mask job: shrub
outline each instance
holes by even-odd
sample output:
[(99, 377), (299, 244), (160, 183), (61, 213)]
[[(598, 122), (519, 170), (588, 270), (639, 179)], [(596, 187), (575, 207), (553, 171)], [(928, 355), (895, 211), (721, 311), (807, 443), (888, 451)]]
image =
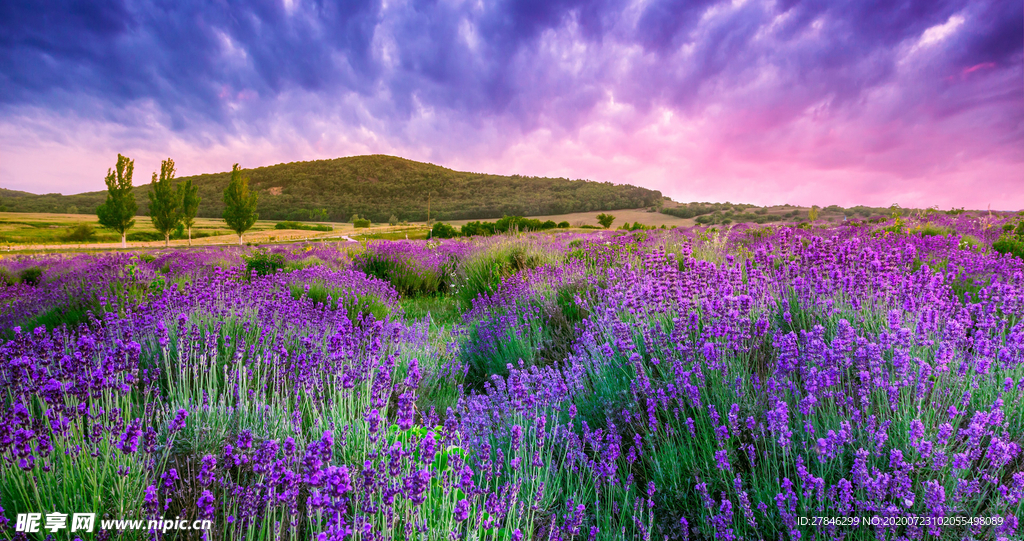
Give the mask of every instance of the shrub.
[(371, 221), (368, 219), (361, 218), (357, 218), (353, 220), (353, 224), (355, 228), (369, 228), (371, 225)]
[(288, 229), (297, 230), (322, 231), (326, 232), (334, 230), (330, 226), (319, 224), (310, 224), (293, 221), (284, 221), (276, 224), (274, 229), (281, 230), (290, 230)]
[(12, 285), (17, 284), (19, 280), (17, 276), (9, 270), (3, 267), (0, 267), (0, 286)]
[(509, 216), (505, 215), (494, 224), (495, 232), (524, 231), (532, 230), (535, 231), (541, 229), (541, 223), (539, 220), (526, 218), (519, 216)]
[(444, 288), (442, 277), (432, 270), (421, 265), (410, 255), (389, 251), (378, 251), (372, 246), (365, 251), (355, 256), (352, 263), (354, 269), (361, 271), (368, 275), (390, 283), (394, 289), (404, 296), (411, 296), (421, 294), (433, 294)]
[(441, 222), (435, 222), (431, 230), (431, 238), (443, 238), (445, 239), (458, 237), (460, 233), (452, 225)]
[(75, 242), (85, 242), (93, 240), (95, 236), (95, 231), (89, 224), (81, 224), (69, 230), (69, 231), (64, 237), (64, 241)]
[(127, 234), (126, 239), (128, 241), (146, 242), (155, 241), (163, 241), (165, 237), (161, 233), (154, 231), (150, 232), (132, 232)]
[(540, 225), (540, 229), (544, 230), (553, 229), (557, 227), (557, 223), (551, 220), (547, 220)]
[(29, 267), (22, 270), (19, 274), (19, 276), (21, 283), (32, 286), (38, 285), (41, 279), (43, 271), (40, 267)]
[(515, 242), (509, 242), (489, 248), (466, 261), (463, 266), (464, 276), (463, 284), (457, 290), (460, 298), (467, 307), (471, 306), (474, 299), (481, 295), (493, 294), (498, 288), (503, 280), (526, 269), (532, 269), (551, 262), (551, 254), (532, 245)]
[(1000, 254), (1010, 254), (1020, 258), (1024, 259), (1024, 237), (1014, 235), (1002, 234), (993, 244), (993, 249)]
[(568, 221), (562, 221), (557, 224), (557, 228), (564, 229), (571, 227)]
[(285, 265), (284, 255), (280, 254), (274, 254), (270, 253), (265, 250), (256, 250), (253, 254), (243, 257), (246, 263), (246, 268), (250, 276), (253, 272), (261, 276), (275, 273), (279, 269), (283, 269)]
[(611, 226), (615, 219), (616, 218), (612, 215), (604, 213), (600, 213), (596, 218), (598, 222), (603, 228), (607, 229)]
[(461, 228), (461, 235), (467, 237), (471, 236), (484, 235), (486, 236), (495, 234), (495, 222), (486, 222), (474, 221), (463, 225)]
[(919, 227), (916, 231), (920, 233), (923, 236), (947, 236), (953, 233), (951, 228), (935, 225), (929, 222), (924, 225)]

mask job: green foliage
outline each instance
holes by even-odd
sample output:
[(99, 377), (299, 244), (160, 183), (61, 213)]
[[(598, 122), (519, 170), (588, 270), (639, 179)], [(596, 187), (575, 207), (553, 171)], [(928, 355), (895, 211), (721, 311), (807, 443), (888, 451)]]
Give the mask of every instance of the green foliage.
[(37, 286), (40, 282), (44, 270), (39, 267), (29, 267), (22, 270), (19, 274), (19, 279), (22, 284), (33, 286)]
[(188, 232), (189, 245), (191, 243), (192, 235), (191, 231), (194, 225), (201, 199), (198, 194), (198, 188), (191, 177), (189, 177), (178, 183), (180, 206), (180, 222)]
[(132, 180), (134, 165), (134, 161), (118, 153), (118, 159), (115, 169), (109, 169), (105, 181), (107, 188), (107, 197), (105, 202), (96, 209), (100, 224), (119, 233), (122, 237), (123, 245), (126, 233), (135, 223), (134, 217), (137, 210), (137, 204), (132, 191)]
[(652, 230), (658, 228), (654, 226), (648, 226), (641, 223), (638, 221), (632, 224), (628, 222), (624, 222), (619, 228), (619, 230), (633, 231), (642, 230)]
[(663, 207), (659, 212), (681, 218), (687, 219), (718, 212), (723, 212), (742, 211), (746, 209), (755, 207), (754, 205), (725, 203), (701, 203), (693, 202), (688, 204), (675, 207), (667, 208)]
[(1011, 235), (1004, 233), (994, 242), (992, 246), (995, 251), (1001, 254), (1010, 254), (1020, 258), (1024, 259), (1024, 235)]
[(430, 295), (440, 292), (445, 292), (447, 288), (442, 276), (431, 270), (423, 267), (413, 258), (400, 254), (378, 251), (371, 248), (353, 257), (353, 268), (366, 274), (388, 282), (404, 297), (423, 295)]
[(231, 180), (224, 192), (223, 199), (225, 206), (223, 213), (223, 218), (228, 225), (239, 237), (239, 242), (241, 245), (243, 233), (252, 227), (258, 219), (257, 206), (258, 194), (249, 190), (249, 178), (243, 176), (238, 164), (234, 164), (231, 174)]
[(5, 286), (14, 285), (19, 283), (19, 278), (13, 273), (8, 269), (4, 267), (0, 267), (0, 287)]
[(603, 228), (607, 229), (611, 226), (615, 219), (616, 218), (612, 215), (604, 213), (600, 213), (596, 218), (598, 222)]
[[(298, 299), (305, 297), (317, 304), (327, 305), (331, 310), (344, 310), (348, 318), (354, 323), (358, 323), (368, 317), (372, 317), (379, 320), (383, 320), (391, 314), (391, 309), (386, 303), (374, 295), (350, 295), (343, 291), (330, 288), (321, 283), (317, 282), (310, 284), (293, 284), (288, 287), (292, 298)], [(339, 306), (338, 302), (339, 297), (345, 299), (344, 303)]]
[(482, 235), (480, 236), (487, 236), (495, 234), (495, 226), (494, 222), (485, 222), (473, 221), (461, 226), (461, 234), (466, 237)]
[(918, 233), (924, 236), (949, 236), (954, 232), (950, 227), (938, 226), (929, 222), (914, 229), (914, 233)]
[(435, 222), (431, 230), (430, 237), (433, 238), (441, 238), (446, 239), (458, 237), (460, 234), (459, 230), (449, 224), (440, 222)]
[(426, 296), (406, 297), (401, 302), (405, 318), (409, 320), (417, 320), (429, 318), (433, 325), (442, 326), (450, 326), (460, 321), (462, 312), (460, 303), (455, 298), (445, 295)]
[(254, 272), (258, 275), (267, 275), (272, 274), (285, 267), (285, 260), (283, 254), (274, 254), (264, 250), (256, 250), (253, 254), (242, 256), (245, 261), (247, 270), (250, 275)]
[(495, 292), (503, 280), (524, 270), (538, 267), (546, 263), (555, 262), (551, 253), (540, 249), (533, 245), (516, 241), (509, 241), (489, 248), (471, 257), (462, 264), (462, 278), (455, 292), (465, 307), (470, 307), (474, 299), (481, 295), (488, 295)]
[(495, 232), (509, 232), (536, 231), (541, 229), (542, 224), (539, 220), (527, 218), (520, 216), (514, 216), (506, 215), (495, 222), (494, 227)]
[(283, 221), (285, 222), (280, 222), (275, 225), (275, 229), (280, 230), (304, 230), (328, 232), (333, 230), (333, 228), (329, 226), (320, 224), (310, 224), (292, 221)]
[(976, 237), (972, 235), (966, 235), (962, 236), (958, 245), (960, 249), (982, 249), (982, 241)]
[(391, 227), (392, 226), (398, 225), (399, 221), (397, 217), (395, 215), (391, 215), (389, 218), (388, 223)]
[(557, 227), (557, 223), (551, 220), (548, 220), (540, 224), (540, 229), (543, 230), (553, 229)]
[(95, 230), (88, 224), (80, 224), (73, 228), (69, 229), (68, 233), (62, 238), (66, 241), (73, 242), (87, 242), (93, 240), (95, 237)]
[(371, 222), (369, 219), (361, 218), (356, 218), (353, 222), (354, 228), (368, 228), (371, 226)]
[(152, 231), (135, 231), (127, 234), (126, 240), (136, 242), (150, 242), (164, 240), (164, 235), (158, 232)]
[(157, 173), (153, 173), (149, 195), (150, 204), (149, 211), (154, 228), (163, 235), (165, 242), (169, 241), (171, 232), (181, 223), (182, 217), (181, 213), (182, 209), (181, 200), (183, 192), (173, 186), (173, 182), (175, 170), (173, 161), (169, 158), (161, 162), (161, 170), (158, 178)]
[(810, 222), (815, 222), (818, 218), (820, 213), (820, 209), (816, 204), (809, 209), (808, 214), (808, 218)]
[(564, 229), (566, 229), (570, 227), (570, 225), (568, 221), (562, 221), (557, 224), (557, 228)]

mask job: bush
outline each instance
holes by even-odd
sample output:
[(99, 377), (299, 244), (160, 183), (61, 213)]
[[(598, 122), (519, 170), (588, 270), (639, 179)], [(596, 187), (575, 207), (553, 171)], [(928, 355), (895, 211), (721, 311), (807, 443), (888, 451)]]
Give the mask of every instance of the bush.
[(279, 269), (283, 269), (285, 265), (284, 255), (280, 254), (273, 254), (263, 250), (257, 250), (252, 255), (242, 256), (246, 263), (246, 269), (250, 275), (254, 272), (261, 276), (275, 273)]
[(442, 277), (436, 272), (419, 264), (415, 258), (410, 256), (385, 250), (379, 251), (372, 246), (363, 252), (356, 255), (352, 261), (353, 268), (371, 276), (390, 283), (394, 289), (404, 297), (419, 295), (430, 295), (444, 291), (446, 287)]
[(551, 220), (547, 220), (540, 225), (540, 229), (544, 230), (553, 229), (557, 227), (557, 223)]
[(368, 228), (371, 226), (371, 222), (369, 219), (357, 218), (353, 220), (354, 228)]
[(481, 295), (493, 294), (505, 279), (518, 273), (523, 270), (535, 268), (554, 261), (551, 254), (528, 244), (510, 242), (493, 246), (465, 261), (463, 265), (463, 273), (464, 279), (457, 291), (460, 299), (466, 307), (471, 307), (474, 299)]
[(20, 281), (17, 276), (6, 268), (0, 267), (0, 286), (12, 285), (16, 284)]
[(461, 227), (461, 234), (467, 237), (472, 236), (483, 235), (487, 236), (495, 234), (495, 222), (486, 222), (474, 221), (466, 224)]
[(40, 267), (30, 267), (22, 270), (19, 274), (19, 276), (21, 283), (32, 286), (39, 285), (43, 271)]
[(1000, 254), (1010, 254), (1020, 258), (1024, 259), (1024, 237), (1014, 235), (1002, 234), (993, 244), (993, 249)]
[(274, 229), (281, 230), (298, 230), (321, 231), (333, 231), (332, 227), (326, 225), (316, 224), (310, 224), (293, 221), (284, 221), (276, 224)]
[(93, 240), (95, 236), (95, 231), (89, 224), (81, 224), (69, 230), (69, 231), (64, 237), (64, 241), (75, 242), (85, 242)]
[(570, 227), (570, 225), (568, 221), (562, 221), (557, 224), (557, 228), (564, 229), (566, 229)]
[(496, 232), (525, 231), (531, 230), (534, 231), (541, 229), (541, 223), (539, 220), (526, 218), (519, 216), (510, 216), (506, 215), (497, 221), (494, 226)]
[(443, 238), (445, 239), (458, 237), (460, 233), (452, 225), (441, 222), (437, 222), (432, 226), (430, 237), (433, 238)]
[(155, 231), (151, 232), (131, 232), (127, 234), (126, 239), (128, 241), (148, 242), (153, 241), (163, 241), (165, 237), (161, 233)]
[(612, 215), (604, 213), (600, 213), (596, 218), (598, 222), (603, 228), (607, 229), (611, 226), (615, 219), (616, 218)]

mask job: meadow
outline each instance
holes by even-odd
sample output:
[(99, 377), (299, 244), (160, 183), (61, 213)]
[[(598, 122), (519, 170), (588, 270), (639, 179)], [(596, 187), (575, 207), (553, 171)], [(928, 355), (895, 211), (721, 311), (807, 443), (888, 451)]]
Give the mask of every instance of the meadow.
[[(373, 239), (358, 243), (304, 243), (269, 247), (198, 247), (110, 253), (4, 257), (0, 265), (0, 535), (13, 539), (17, 513), (93, 511), (104, 517), (211, 519), (208, 539), (486, 540), (881, 539), (1019, 539), (1024, 488), (1024, 259), (992, 250), (992, 244), (1020, 218), (935, 215), (862, 224), (578, 231), (436, 240)], [(199, 532), (124, 532), (123, 538), (198, 539)]]

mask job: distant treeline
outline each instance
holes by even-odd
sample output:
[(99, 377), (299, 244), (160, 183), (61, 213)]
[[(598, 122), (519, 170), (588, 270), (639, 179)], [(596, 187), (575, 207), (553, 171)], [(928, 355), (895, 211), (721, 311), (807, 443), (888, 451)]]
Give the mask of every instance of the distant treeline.
[[(747, 204), (693, 202), (673, 207), (663, 207), (659, 209), (661, 213), (681, 218), (694, 218), (697, 224), (708, 225), (739, 223), (767, 223), (785, 221), (807, 221), (813, 212), (815, 219), (835, 220), (843, 218), (850, 219), (873, 220), (877, 221), (889, 217), (894, 213), (905, 216), (914, 210), (897, 206), (881, 207), (855, 206), (847, 209), (834, 204), (823, 208), (813, 207), (812, 212), (797, 209), (791, 205), (784, 205), (772, 207), (763, 207)], [(945, 214), (956, 214), (964, 212), (964, 209), (952, 209)]]
[[(654, 206), (663, 199), (660, 192), (634, 186), (560, 178), (507, 176), (460, 172), (429, 164), (384, 155), (372, 155), (326, 160), (288, 163), (242, 171), (250, 180), (250, 187), (259, 193), (259, 214), (261, 219), (299, 221), (325, 221), (348, 222), (355, 215), (379, 223), (393, 220), (426, 221), (429, 206), (430, 218), (437, 220), (483, 219), (514, 215), (550, 215)], [(92, 192), (67, 196), (56, 194), (39, 195), (0, 189), (0, 204), (15, 212), (78, 213), (92, 214), (105, 198), (105, 192)], [(230, 179), (230, 172), (191, 176), (198, 187), (201, 199), (198, 217), (221, 218), (223, 210), (223, 192)], [(150, 184), (139, 184), (134, 189), (140, 215), (148, 215)]]
[(540, 231), (558, 228), (565, 229), (570, 227), (568, 220), (557, 223), (552, 220), (542, 222), (536, 219), (526, 218), (519, 216), (506, 216), (494, 222), (486, 222), (474, 221), (463, 225), (458, 229), (446, 223), (440, 222), (435, 223), (431, 231), (431, 238), (448, 238), (478, 236), (486, 236), (513, 231)]

